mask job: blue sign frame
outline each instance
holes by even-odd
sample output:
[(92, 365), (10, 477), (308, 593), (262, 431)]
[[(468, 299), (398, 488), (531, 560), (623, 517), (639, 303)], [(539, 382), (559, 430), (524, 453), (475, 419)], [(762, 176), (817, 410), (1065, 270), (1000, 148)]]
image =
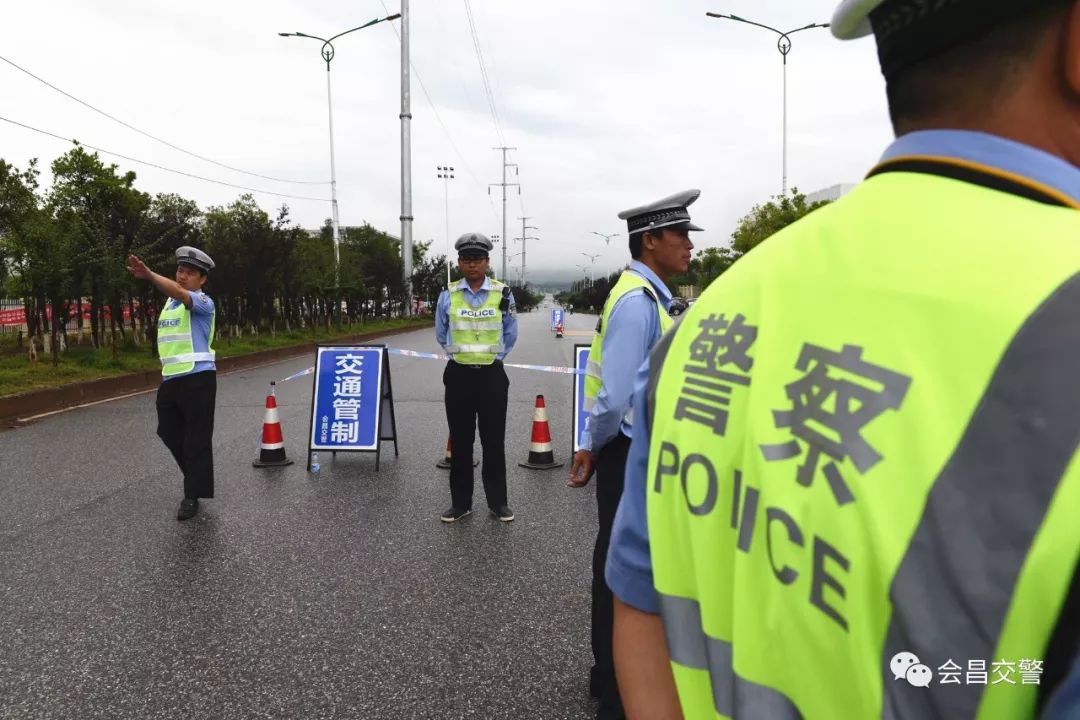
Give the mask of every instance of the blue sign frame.
[(396, 417), (394, 413), (388, 354), (384, 345), (355, 346), (338, 345), (316, 346), (315, 371), (313, 377), (308, 456), (309, 468), (312, 451), (329, 450), (335, 457), (337, 452), (376, 452), (376, 471), (380, 468), (381, 441), (392, 440), (397, 455)]
[(586, 421), (590, 413), (584, 409), (585, 391), (585, 376), (584, 372), (587, 367), (590, 344), (574, 344), (574, 368), (581, 373), (574, 376), (574, 383), (572, 407), (573, 411), (572, 434), (572, 452), (575, 453), (581, 449), (581, 440), (586, 425)]
[(559, 307), (551, 308), (550, 327), (551, 332), (555, 330), (557, 324), (565, 322), (565, 312), (563, 308)]

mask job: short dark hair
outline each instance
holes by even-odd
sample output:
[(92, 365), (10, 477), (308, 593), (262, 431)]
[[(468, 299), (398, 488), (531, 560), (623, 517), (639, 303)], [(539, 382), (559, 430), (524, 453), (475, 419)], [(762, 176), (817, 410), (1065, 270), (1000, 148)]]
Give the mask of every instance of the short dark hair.
[(1010, 90), (1019, 74), (1033, 57), (1049, 32), (1060, 25), (1060, 20), (1072, 7), (1077, 0), (1053, 0), (1046, 7), (1010, 22), (1004, 22), (976, 38), (899, 70), (888, 78), (887, 93), (891, 119), (897, 134), (903, 134), (945, 112), (984, 112)]
[(658, 239), (662, 238), (663, 228), (651, 230), (648, 229), (630, 234), (629, 239), (629, 247), (632, 259), (640, 259), (643, 249), (643, 240), (645, 235), (648, 234)]

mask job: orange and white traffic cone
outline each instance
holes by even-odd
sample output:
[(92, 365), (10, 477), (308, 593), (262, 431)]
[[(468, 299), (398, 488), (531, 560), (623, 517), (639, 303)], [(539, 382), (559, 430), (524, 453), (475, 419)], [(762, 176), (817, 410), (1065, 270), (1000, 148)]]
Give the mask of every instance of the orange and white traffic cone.
[(554, 461), (550, 431), (547, 418), (545, 401), (543, 395), (537, 395), (536, 400), (528, 460), (518, 464), (522, 467), (534, 469), (551, 469), (562, 467), (564, 463)]
[[(448, 434), (448, 436), (444, 460), (436, 462), (436, 467), (443, 469), (449, 469), (451, 466), (451, 440)], [(475, 467), (479, 464), (479, 460), (474, 460), (473, 465)]]
[(259, 458), (252, 462), (254, 467), (277, 467), (290, 465), (294, 461), (287, 459), (284, 447), (283, 436), (277, 408), (275, 392), (275, 382), (270, 382), (270, 390), (266, 402)]

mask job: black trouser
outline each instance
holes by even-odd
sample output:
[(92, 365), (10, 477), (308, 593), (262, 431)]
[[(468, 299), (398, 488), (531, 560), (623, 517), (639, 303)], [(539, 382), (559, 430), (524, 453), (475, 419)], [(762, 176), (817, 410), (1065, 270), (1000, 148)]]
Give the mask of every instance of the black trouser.
[(174, 457), (184, 477), (184, 498), (213, 498), (214, 492), (212, 441), (216, 393), (216, 371), (204, 371), (163, 381), (158, 390), (156, 401), (158, 420), (157, 433)]
[(488, 506), (494, 509), (507, 504), (505, 449), (505, 432), (509, 381), (501, 361), (485, 366), (461, 365), (451, 360), (444, 371), (445, 401), (446, 414), (450, 432), (451, 450), (450, 487), (453, 508), (468, 509), (472, 507), (473, 483), (473, 445), (478, 424), (483, 455), (482, 476)]
[(615, 675), (613, 655), (613, 594), (606, 582), (604, 574), (614, 520), (624, 485), (624, 474), (631, 440), (620, 432), (601, 449), (596, 458), (596, 493), (599, 525), (593, 557), (592, 610), (592, 647), (595, 663), (592, 672), (591, 684), (592, 694), (600, 700), (599, 718), (618, 718), (623, 716)]

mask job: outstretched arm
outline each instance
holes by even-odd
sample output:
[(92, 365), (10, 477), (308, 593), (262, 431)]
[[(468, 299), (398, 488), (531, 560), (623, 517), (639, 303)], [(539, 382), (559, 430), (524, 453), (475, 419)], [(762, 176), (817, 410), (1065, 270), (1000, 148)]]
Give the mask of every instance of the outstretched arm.
[(128, 256), (127, 263), (127, 269), (135, 278), (148, 280), (161, 292), (169, 297), (177, 300), (190, 308), (192, 303), (190, 293), (173, 280), (158, 274), (149, 269), (143, 261), (133, 254)]

